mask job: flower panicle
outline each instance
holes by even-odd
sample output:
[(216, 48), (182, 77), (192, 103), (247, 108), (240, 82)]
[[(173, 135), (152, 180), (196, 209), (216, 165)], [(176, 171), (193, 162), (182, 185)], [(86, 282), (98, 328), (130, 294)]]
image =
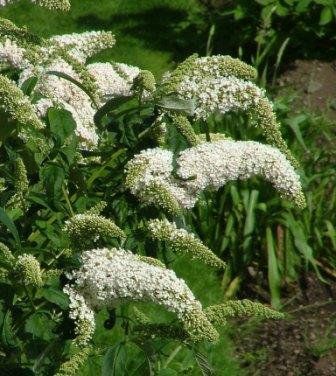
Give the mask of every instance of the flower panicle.
[(151, 236), (155, 239), (166, 242), (175, 252), (190, 255), (191, 258), (199, 260), (205, 264), (220, 269), (225, 268), (225, 262), (220, 259), (193, 234), (185, 230), (186, 229), (177, 228), (176, 224), (167, 220), (152, 219), (148, 223), (148, 227)]
[(82, 319), (86, 319), (92, 324), (94, 323), (93, 310), (105, 307), (109, 309), (115, 308), (117, 304), (128, 302), (153, 302), (176, 314), (183, 328), (189, 334), (191, 341), (214, 340), (218, 339), (218, 334), (209, 321), (204, 313), (200, 302), (195, 297), (184, 281), (178, 278), (172, 270), (152, 265), (142, 261), (138, 256), (122, 249), (113, 248), (111, 249), (103, 248), (84, 252), (82, 256), (82, 267), (78, 270), (73, 272), (73, 286), (66, 285), (64, 291), (70, 296), (70, 317), (77, 322), (78, 329)]
[(82, 250), (87, 249), (91, 246), (106, 239), (115, 238), (124, 238), (125, 236), (124, 232), (110, 219), (104, 217), (98, 214), (85, 213), (83, 214), (78, 214), (68, 220), (65, 225), (64, 231), (69, 236), (72, 247), (77, 250)]
[(28, 254), (23, 254), (18, 256), (14, 267), (14, 271), (18, 276), (25, 286), (41, 287), (43, 285), (43, 281), (42, 272), (39, 261), (32, 255)]
[(245, 299), (243, 300), (230, 300), (218, 305), (211, 306), (204, 309), (209, 321), (215, 325), (225, 325), (226, 321), (226, 318), (243, 317), (256, 317), (264, 319), (280, 319), (284, 318), (284, 314), (278, 311), (272, 309), (260, 303)]

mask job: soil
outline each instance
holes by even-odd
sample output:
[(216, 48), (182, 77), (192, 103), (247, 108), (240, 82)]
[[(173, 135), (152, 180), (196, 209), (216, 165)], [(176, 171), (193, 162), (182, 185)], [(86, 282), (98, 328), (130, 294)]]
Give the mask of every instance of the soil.
[(271, 320), (260, 323), (242, 322), (234, 336), (234, 340), (237, 345), (237, 352), (242, 368), (246, 370), (246, 375), (265, 376), (331, 376), (336, 375), (336, 283), (323, 284), (312, 274), (305, 277), (303, 284), (296, 286), (294, 297), (288, 300), (285, 310), (288, 317), (283, 320)]
[(280, 94), (286, 94), (290, 88), (296, 93), (296, 103), (301, 112), (303, 107), (309, 110), (326, 114), (331, 120), (336, 120), (336, 62), (324, 62), (316, 60), (309, 61), (303, 60), (296, 60), (280, 77), (277, 81), (278, 86), (280, 90)]

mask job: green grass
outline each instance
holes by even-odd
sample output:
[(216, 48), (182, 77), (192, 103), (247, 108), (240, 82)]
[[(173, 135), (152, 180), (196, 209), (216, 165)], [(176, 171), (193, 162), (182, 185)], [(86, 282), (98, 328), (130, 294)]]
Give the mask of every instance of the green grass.
[(177, 25), (186, 18), (188, 13), (197, 6), (197, 0), (73, 0), (71, 11), (67, 13), (50, 11), (33, 5), (27, 1), (21, 1), (0, 10), (0, 16), (11, 20), (20, 26), (25, 25), (32, 31), (42, 36), (47, 36), (89, 30), (112, 30), (116, 36), (118, 42), (113, 49), (106, 51), (96, 58), (100, 61), (106, 61), (113, 60), (139, 66), (140, 68), (150, 70), (158, 76), (171, 67), (174, 59), (179, 60), (187, 56), (189, 52), (184, 53), (182, 48), (180, 48), (181, 38), (177, 29)]

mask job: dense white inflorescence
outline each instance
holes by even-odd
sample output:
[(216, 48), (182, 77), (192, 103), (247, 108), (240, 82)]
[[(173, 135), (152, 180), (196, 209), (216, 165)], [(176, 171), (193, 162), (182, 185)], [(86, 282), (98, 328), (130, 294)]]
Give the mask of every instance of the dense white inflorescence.
[(66, 79), (47, 73), (48, 71), (52, 71), (64, 73), (77, 80), (80, 81), (80, 78), (71, 65), (66, 62), (61, 58), (49, 64), (47, 67), (37, 67), (31, 66), (23, 71), (20, 76), (18, 84), (21, 85), (28, 79), (35, 76), (39, 78), (33, 92), (45, 97), (37, 103), (36, 107), (39, 114), (46, 114), (48, 108), (54, 105), (56, 105), (69, 111), (72, 115), (76, 123), (76, 132), (84, 148), (90, 149), (97, 145), (98, 139), (93, 118), (95, 114), (91, 99), (83, 90), (73, 83)]
[(88, 65), (87, 68), (90, 73), (95, 79), (98, 87), (98, 91), (101, 103), (99, 104), (104, 104), (108, 100), (115, 97), (128, 96), (132, 94), (132, 87), (134, 79), (139, 75), (140, 69), (136, 67), (121, 63), (94, 63)]
[(181, 152), (176, 161), (178, 178), (173, 178), (173, 152), (158, 148), (146, 150), (135, 156), (127, 165), (126, 185), (130, 188), (131, 192), (139, 197), (143, 201), (149, 204), (156, 204), (162, 207), (167, 207), (161, 197), (159, 201), (150, 188), (155, 184), (165, 188), (170, 194), (170, 200), (175, 200), (182, 208), (192, 208), (195, 204), (200, 193), (206, 188), (218, 189), (230, 181), (248, 179), (254, 176), (260, 176), (271, 184), (285, 197), (301, 208), (305, 206), (305, 201), (299, 177), (290, 163), (282, 153), (276, 148), (253, 141), (242, 141), (223, 140), (214, 142), (205, 142)]
[(88, 58), (96, 54), (105, 49), (113, 47), (115, 43), (115, 39), (113, 34), (108, 31), (88, 31), (88, 32), (59, 35), (52, 36), (49, 40), (52, 42), (56, 42), (59, 46), (68, 48), (68, 52), (75, 58), (83, 63), (85, 63)]
[(8, 38), (4, 38), (0, 43), (0, 62), (3, 63), (7, 64), (15, 68), (21, 69), (23, 66), (27, 66), (28, 62), (25, 57), (25, 49), (21, 47), (14, 41)]
[(154, 204), (166, 208), (172, 212), (176, 211), (174, 206), (181, 207), (192, 207), (194, 204), (194, 197), (189, 195), (184, 188), (179, 186), (177, 180), (173, 178), (172, 174), (173, 170), (173, 154), (171, 151), (159, 148), (142, 150), (139, 154), (135, 155), (133, 159), (129, 161), (126, 167), (126, 185), (134, 195), (138, 196), (145, 204)]
[[(70, 9), (70, 4), (69, 0), (29, 0), (33, 3), (42, 7), (45, 7), (49, 9), (61, 10), (66, 11)], [(0, 0), (0, 7), (16, 2), (18, 0)]]
[(178, 93), (186, 99), (196, 99), (196, 106), (194, 114), (195, 118), (205, 120), (212, 114), (217, 112), (224, 114), (231, 111), (246, 111), (251, 107), (257, 107), (261, 99), (265, 97), (265, 92), (251, 82), (242, 80), (232, 76), (230, 77), (201, 78), (202, 77), (187, 77), (183, 79), (179, 87)]
[(272, 184), (282, 195), (291, 200), (299, 207), (305, 207), (305, 201), (299, 177), (290, 163), (282, 153), (276, 148), (253, 141), (236, 141), (224, 140), (222, 141), (203, 143), (195, 147), (184, 150), (177, 159), (178, 168), (177, 173), (184, 181), (183, 185), (191, 194), (196, 195), (207, 188), (218, 189), (230, 181), (237, 180), (245, 180), (255, 176), (260, 176), (264, 179)]
[[(184, 281), (176, 276), (174, 271), (152, 265), (140, 260), (138, 256), (122, 249), (110, 249), (104, 248), (84, 252), (82, 256), (82, 267), (78, 270), (73, 272), (72, 277), (75, 283), (71, 286), (66, 286), (64, 291), (68, 294), (70, 299), (71, 317), (78, 323), (89, 320), (94, 328), (92, 314), (93, 310), (105, 307), (112, 308), (121, 303), (131, 301), (151, 302), (158, 304), (175, 313), (193, 340), (217, 340), (218, 334), (203, 313), (201, 303), (194, 296)], [(82, 332), (78, 328), (78, 333)]]

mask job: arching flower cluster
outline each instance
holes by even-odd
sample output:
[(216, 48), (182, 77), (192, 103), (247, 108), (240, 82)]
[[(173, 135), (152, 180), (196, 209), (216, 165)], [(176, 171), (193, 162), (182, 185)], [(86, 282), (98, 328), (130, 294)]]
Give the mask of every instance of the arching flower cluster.
[[(239, 180), (245, 180), (255, 176), (259, 176), (271, 183), (280, 194), (290, 200), (300, 208), (305, 207), (305, 201), (299, 177), (290, 163), (282, 153), (276, 148), (253, 141), (241, 141), (223, 140), (214, 142), (204, 142), (194, 147), (184, 150), (176, 159), (177, 171), (177, 177), (173, 177), (173, 153), (159, 148), (144, 150), (128, 163), (126, 171), (126, 184), (133, 194), (137, 195), (142, 201), (148, 204), (155, 204), (165, 208), (171, 206), (170, 202), (175, 202), (183, 208), (189, 208), (193, 207), (202, 191), (208, 188), (217, 190), (230, 181)], [(162, 202), (162, 197), (158, 198), (153, 192), (153, 187), (163, 187), (169, 194), (169, 202)]]
[(178, 180), (174, 178), (172, 174), (173, 170), (173, 154), (171, 151), (159, 148), (142, 150), (139, 154), (135, 155), (133, 159), (129, 161), (126, 167), (126, 177), (125, 184), (134, 195), (138, 196), (140, 200), (146, 204), (153, 204), (163, 208), (171, 213), (175, 213), (179, 212), (181, 207), (192, 207), (195, 201), (194, 197), (190, 196), (186, 190), (180, 186)]
[[(29, 0), (33, 3), (42, 7), (44, 7), (53, 10), (57, 10), (68, 11), (70, 8), (70, 1), (68, 0)], [(18, 0), (0, 0), (0, 7), (3, 6), (16, 2)]]
[[(76, 132), (82, 148), (91, 150), (98, 145), (98, 136), (94, 120), (94, 116), (99, 107), (103, 105), (109, 99), (114, 97), (132, 95), (134, 79), (141, 73), (139, 68), (117, 63), (97, 63), (86, 65), (86, 60), (93, 55), (107, 48), (111, 48), (115, 43), (115, 38), (111, 32), (104, 31), (86, 32), (79, 34), (56, 35), (47, 40), (43, 39), (37, 40), (24, 29), (18, 28), (10, 22), (2, 22), (0, 30), (0, 63), (14, 67), (22, 71), (18, 81), (19, 88), (23, 88), (24, 84), (30, 79), (37, 78), (37, 82), (32, 91), (31, 98), (36, 98), (37, 102), (32, 106), (33, 112), (43, 120), (49, 108), (54, 106), (63, 108), (71, 113), (76, 125)], [(21, 34), (25, 37), (17, 37)], [(27, 97), (27, 101), (31, 100)]]
[(188, 254), (191, 259), (197, 259), (201, 261), (206, 265), (209, 265), (221, 269), (225, 267), (225, 263), (219, 258), (193, 234), (182, 228), (177, 228), (176, 224), (165, 220), (154, 219), (149, 221), (148, 226), (152, 238), (162, 241), (165, 241), (175, 252)]
[(280, 129), (280, 125), (277, 121), (272, 104), (266, 96), (265, 91), (250, 81), (256, 79), (256, 73), (255, 69), (237, 59), (234, 59), (229, 56), (217, 56), (197, 58), (195, 55), (185, 61), (171, 73), (166, 76), (163, 81), (164, 92), (167, 94), (173, 92), (185, 99), (194, 100), (195, 104), (194, 118), (206, 121), (211, 114), (218, 113), (225, 114), (231, 112), (242, 112), (247, 114), (251, 118), (251, 123), (260, 128), (264, 134), (268, 143), (280, 149), (287, 157), (291, 162), (296, 163), (282, 137)]
[[(176, 314), (185, 329), (189, 334), (192, 341), (213, 340), (218, 339), (218, 334), (209, 321), (203, 311), (201, 304), (195, 297), (183, 280), (178, 278), (173, 271), (146, 263), (137, 256), (128, 251), (115, 248), (110, 249), (104, 248), (84, 252), (82, 256), (82, 265), (80, 269), (72, 273), (71, 278), (75, 281), (71, 286), (67, 285), (64, 290), (70, 298), (71, 317), (77, 322), (77, 332), (80, 338), (85, 338), (84, 343), (88, 340), (94, 328), (93, 311), (104, 307), (113, 308), (121, 303), (133, 301), (151, 302), (159, 305)], [(83, 330), (80, 324), (90, 322), (90, 326), (85, 325)], [(84, 336), (83, 331), (89, 334)]]

